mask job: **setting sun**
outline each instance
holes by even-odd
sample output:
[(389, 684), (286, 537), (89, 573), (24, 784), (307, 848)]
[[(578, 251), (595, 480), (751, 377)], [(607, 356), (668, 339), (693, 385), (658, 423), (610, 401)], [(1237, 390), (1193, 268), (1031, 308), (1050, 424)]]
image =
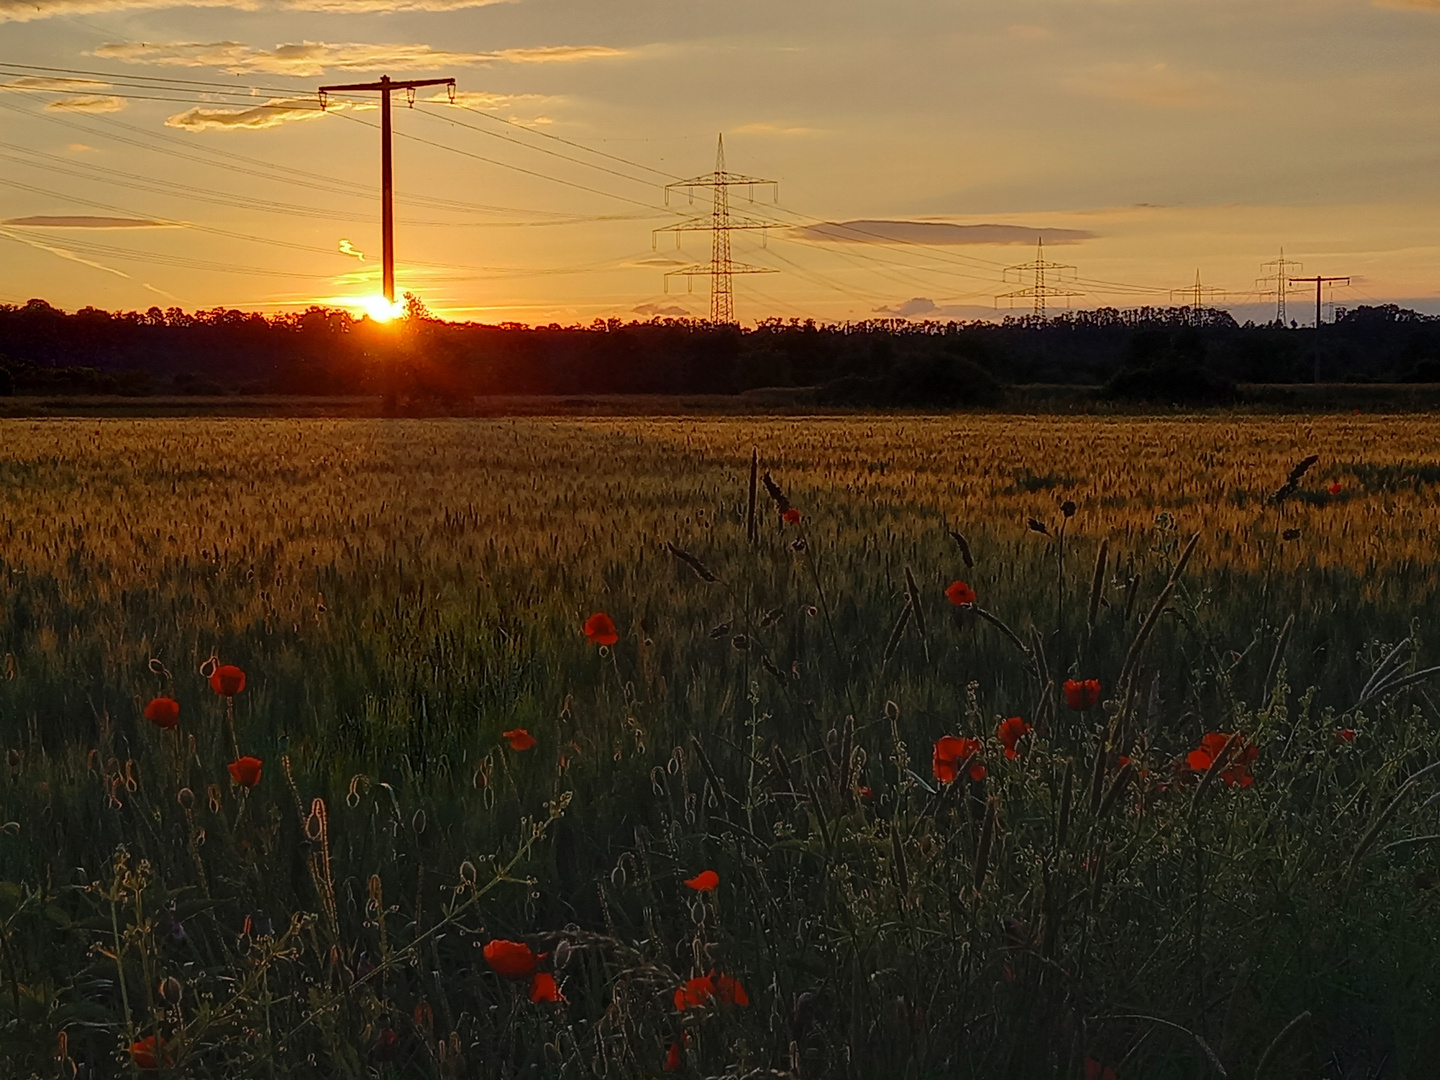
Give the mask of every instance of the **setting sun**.
[(404, 307), (402, 302), (390, 302), (383, 296), (378, 295), (364, 297), (359, 300), (360, 311), (374, 321), (380, 323), (387, 323), (397, 318), (403, 313)]

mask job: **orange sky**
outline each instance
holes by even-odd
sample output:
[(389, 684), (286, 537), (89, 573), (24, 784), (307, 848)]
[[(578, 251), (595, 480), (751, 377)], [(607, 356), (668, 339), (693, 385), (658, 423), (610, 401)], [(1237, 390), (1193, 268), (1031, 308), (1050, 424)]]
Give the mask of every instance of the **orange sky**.
[[(395, 113), (398, 283), (449, 317), (567, 323), (601, 317), (707, 313), (707, 280), (665, 282), (665, 271), (709, 258), (709, 234), (651, 234), (710, 206), (663, 193), (666, 182), (711, 169), (716, 132), (724, 131), (730, 168), (779, 181), (778, 205), (769, 188), (736, 193), (735, 211), (769, 227), (735, 236), (735, 259), (779, 272), (736, 278), (737, 317), (985, 317), (1004, 312), (1005, 266), (1033, 259), (1036, 229), (1056, 230), (1045, 252), (1074, 296), (1050, 306), (1168, 304), (1198, 273), (1240, 317), (1273, 317), (1276, 299), (1255, 282), (1282, 247), (1310, 273), (1351, 275), (1326, 298), (1344, 306), (1392, 300), (1439, 312), (1436, 166), (1440, 151), (1440, 0), (1209, 0), (1204, 5), (1155, 0), (892, 0), (803, 0), (694, 7), (639, 0), (402, 0), (204, 0), (1, 0), (0, 302), (41, 296), (60, 306), (284, 309), (319, 302), (356, 306), (379, 291), (378, 115), (356, 98), (321, 115), (313, 97), (318, 85), (378, 77), (456, 77), (458, 105), (422, 100)], [(907, 226), (838, 234), (805, 226), (851, 220), (907, 222)], [(1290, 296), (1291, 317), (1313, 319), (1313, 289)], [(949, 224), (1011, 226), (990, 231), (945, 229)]]

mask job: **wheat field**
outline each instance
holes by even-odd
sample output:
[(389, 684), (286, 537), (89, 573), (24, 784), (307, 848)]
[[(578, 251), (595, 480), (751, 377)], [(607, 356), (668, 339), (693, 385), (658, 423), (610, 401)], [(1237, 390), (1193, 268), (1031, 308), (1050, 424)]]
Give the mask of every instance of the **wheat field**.
[[(1209, 1069), (1313, 1077), (1338, 1053), (1334, 1031), (1350, 1017), (1409, 1075), (1426, 1075), (1437, 1003), (1434, 773), (1440, 747), (1431, 692), (1440, 421), (1372, 415), (1313, 418), (894, 417), (414, 420), (0, 420), (0, 737), (8, 756), (0, 783), (0, 1049), (19, 1076), (797, 1076), (1192, 1076)], [(946, 735), (980, 739), (985, 776), (946, 780), (935, 742)], [(488, 946), (527, 947), (560, 1001), (503, 973)], [(1093, 710), (1069, 709), (1063, 683), (1095, 678), (1104, 689)], [(762, 481), (751, 506), (751, 456), (800, 517), (787, 522)], [(207, 681), (220, 663), (244, 669), (244, 690), (218, 695)], [(597, 646), (581, 629), (597, 611), (611, 616), (618, 640)], [(173, 731), (145, 720), (154, 697), (179, 703)], [(247, 756), (264, 763), (256, 782), (226, 766)], [(1017, 750), (996, 725), (1012, 715), (1025, 727)], [(946, 600), (953, 581), (974, 589), (974, 605)], [(686, 886), (700, 870), (717, 871), (718, 888)], [(1215, 768), (1185, 764), (1209, 744)], [(1288, 473), (1316, 456), (1280, 499)]]

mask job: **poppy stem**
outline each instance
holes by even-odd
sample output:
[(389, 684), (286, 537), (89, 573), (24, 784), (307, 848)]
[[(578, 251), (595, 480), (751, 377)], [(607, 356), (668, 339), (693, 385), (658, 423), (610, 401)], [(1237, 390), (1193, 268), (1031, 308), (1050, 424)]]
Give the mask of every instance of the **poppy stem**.
[(241, 756), (235, 731), (234, 714), (234, 696), (226, 696), (226, 727), (232, 746), (233, 755), (232, 760), (238, 761)]

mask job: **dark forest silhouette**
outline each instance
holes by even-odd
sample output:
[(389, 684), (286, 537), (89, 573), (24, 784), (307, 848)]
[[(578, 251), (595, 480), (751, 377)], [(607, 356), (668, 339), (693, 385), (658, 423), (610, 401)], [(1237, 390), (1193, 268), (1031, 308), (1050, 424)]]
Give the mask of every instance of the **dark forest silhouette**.
[(108, 312), (89, 307), (68, 314), (41, 300), (0, 307), (0, 393), (377, 395), (455, 401), (489, 395), (649, 394), (733, 394), (764, 387), (816, 387), (816, 401), (833, 404), (986, 405), (1005, 385), (1052, 384), (1104, 386), (1110, 397), (1221, 403), (1242, 383), (1299, 383), (1316, 379), (1329, 382), (1440, 382), (1440, 319), (1391, 305), (1356, 307), (1320, 329), (1238, 323), (1224, 311), (1181, 308), (1106, 309), (990, 322), (909, 322), (889, 319), (844, 324), (767, 320), (750, 330), (689, 320), (597, 321), (588, 326), (454, 323), (434, 319), (413, 299), (405, 319), (382, 326), (340, 310), (319, 308), (268, 317), (234, 310)]

